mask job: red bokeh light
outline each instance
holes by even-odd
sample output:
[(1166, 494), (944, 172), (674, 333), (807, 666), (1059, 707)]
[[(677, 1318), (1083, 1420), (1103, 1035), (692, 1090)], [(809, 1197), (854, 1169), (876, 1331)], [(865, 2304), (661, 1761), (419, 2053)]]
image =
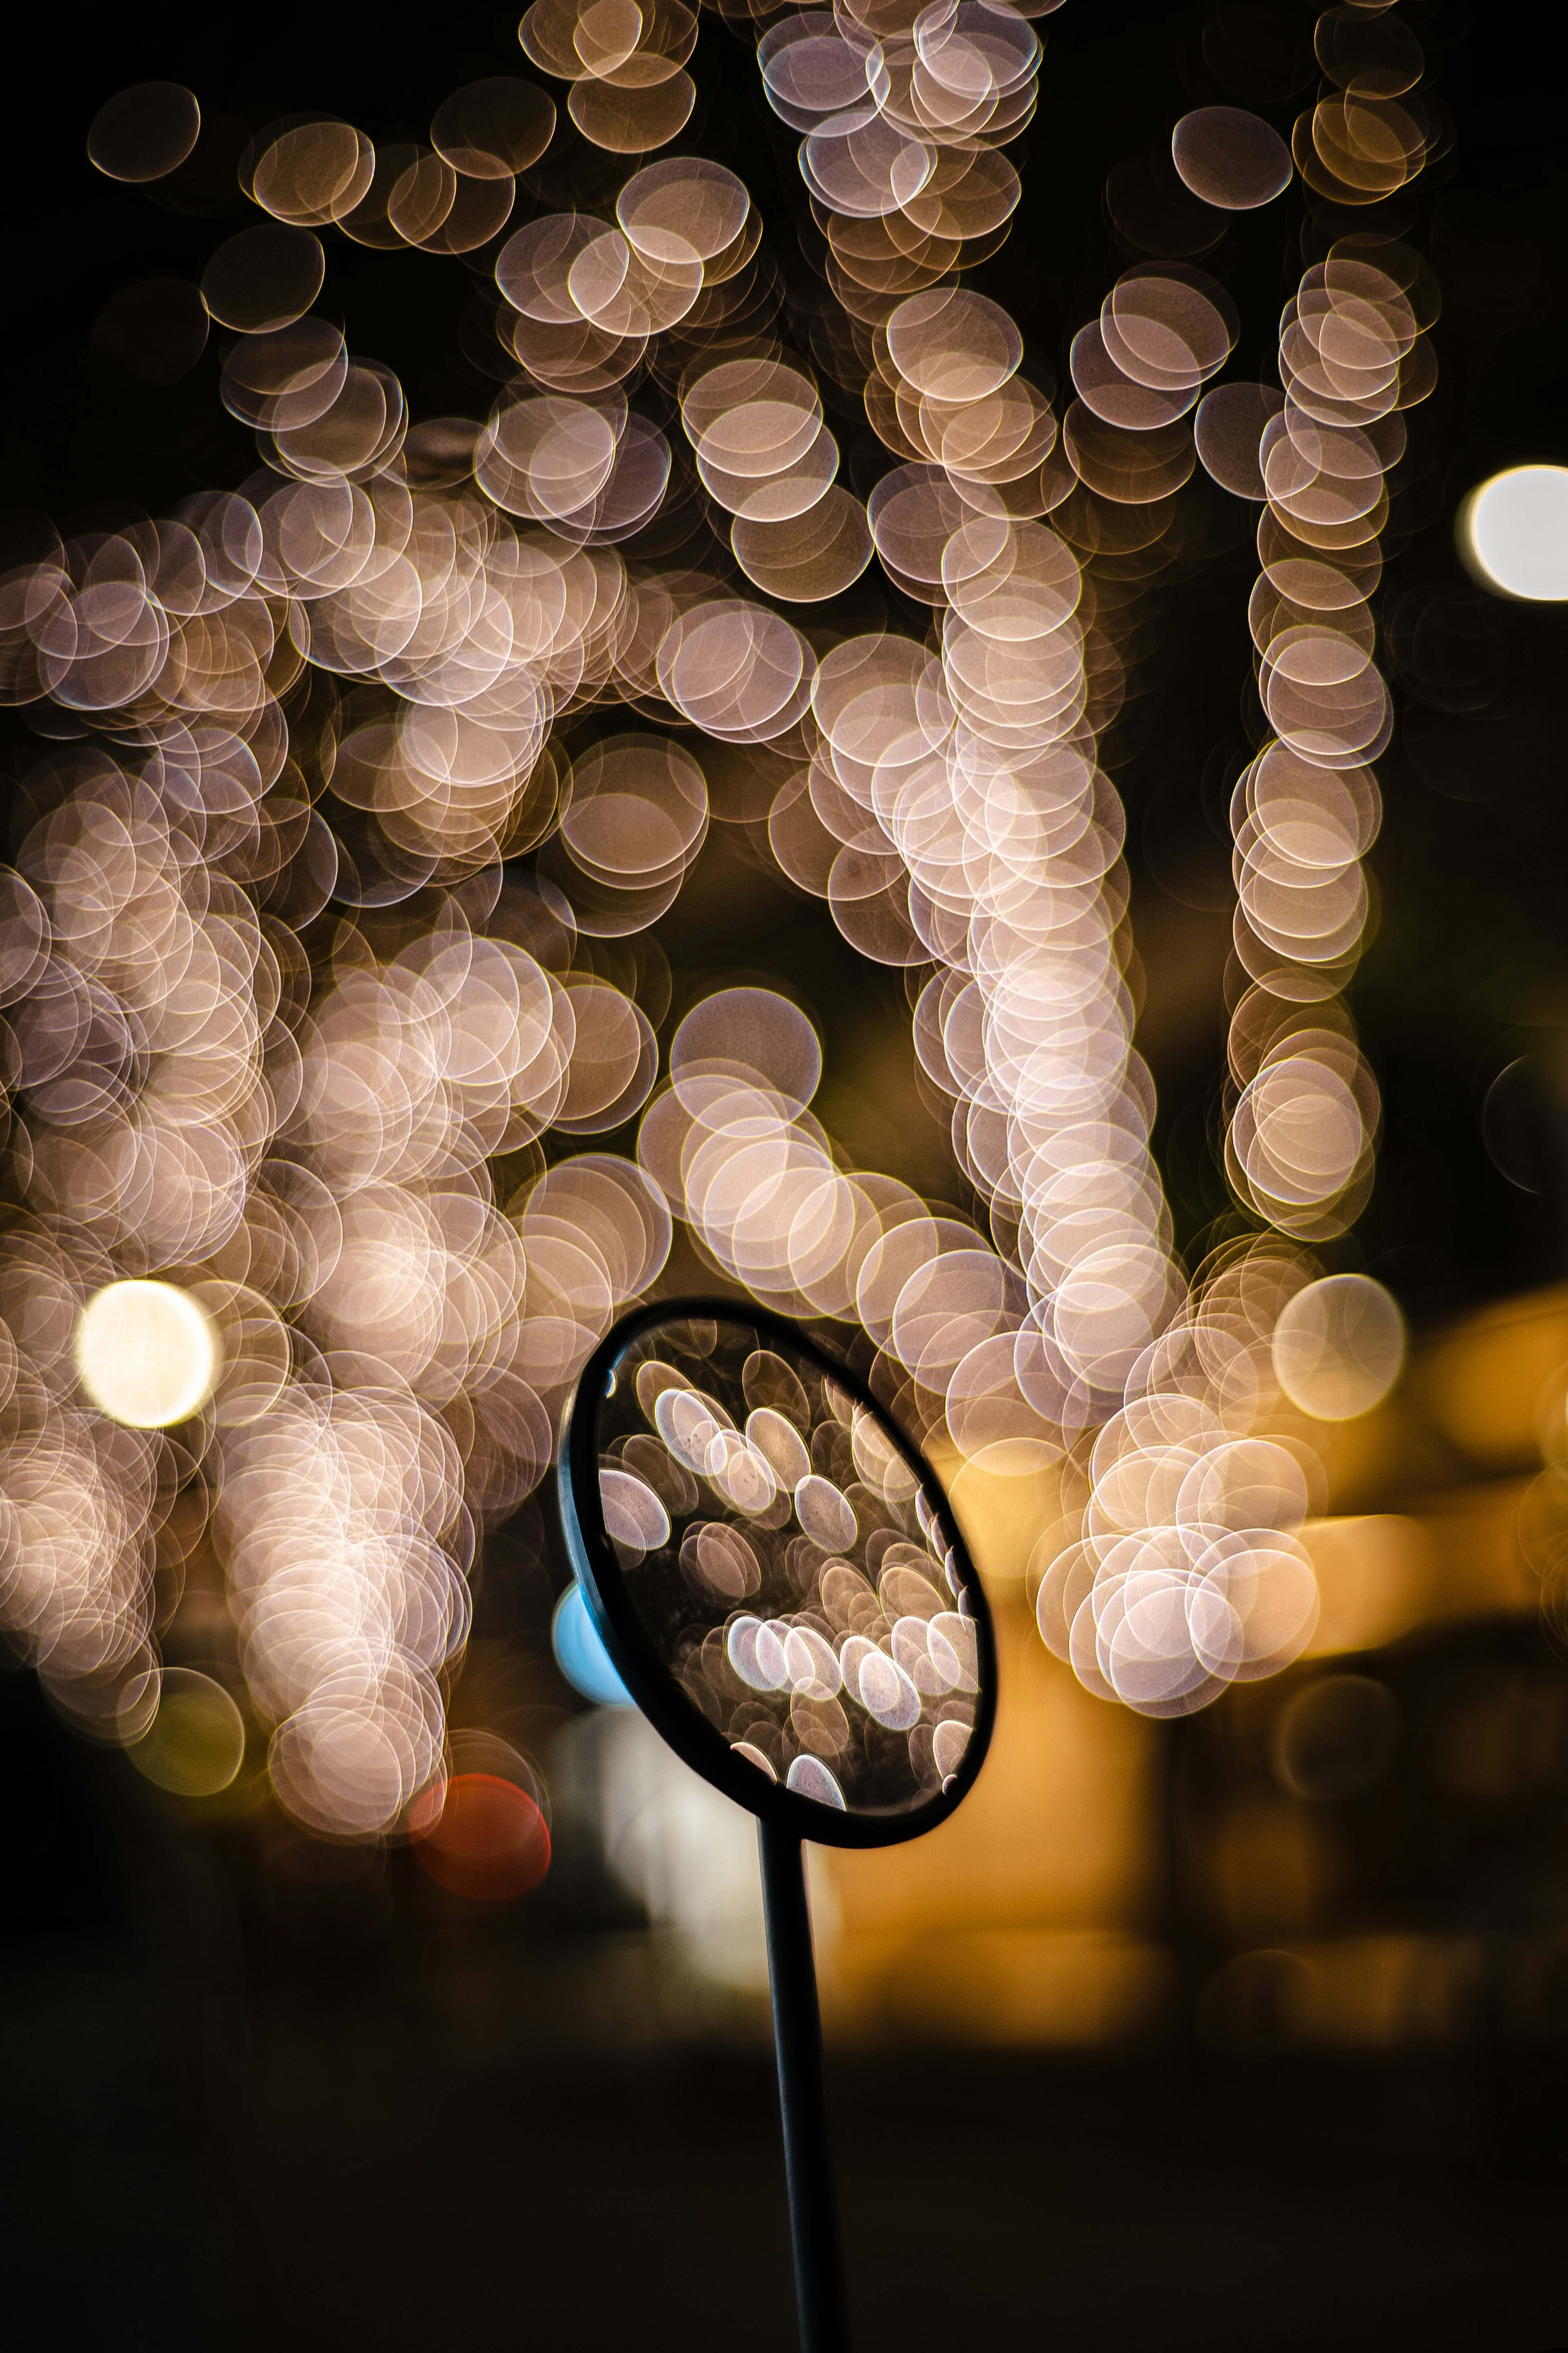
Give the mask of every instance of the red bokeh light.
[(523, 1894), (543, 1881), (551, 1862), (550, 1831), (540, 1809), (526, 1791), (511, 1781), (485, 1772), (453, 1776), (445, 1786), (445, 1803), (428, 1829), (416, 1828), (413, 1841), (415, 1853), (428, 1874), (452, 1893), (476, 1901), (506, 1901)]

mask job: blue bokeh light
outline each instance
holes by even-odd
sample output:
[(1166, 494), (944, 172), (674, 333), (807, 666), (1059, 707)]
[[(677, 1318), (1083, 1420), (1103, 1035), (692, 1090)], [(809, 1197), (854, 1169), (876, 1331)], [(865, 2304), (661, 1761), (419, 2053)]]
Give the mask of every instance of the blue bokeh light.
[(574, 1580), (561, 1597), (552, 1617), (552, 1639), (555, 1658), (564, 1676), (582, 1695), (601, 1706), (635, 1706), (589, 1615), (580, 1584)]

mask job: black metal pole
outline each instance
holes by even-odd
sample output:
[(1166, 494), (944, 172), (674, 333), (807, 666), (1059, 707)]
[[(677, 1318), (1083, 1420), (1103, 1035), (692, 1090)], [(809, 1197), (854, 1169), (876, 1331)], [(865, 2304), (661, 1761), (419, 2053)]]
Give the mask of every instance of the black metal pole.
[(791, 1833), (762, 1820), (759, 1838), (773, 2009), (802, 2353), (849, 2353), (849, 2333), (840, 2232), (825, 2096), (820, 2019), (801, 1841)]

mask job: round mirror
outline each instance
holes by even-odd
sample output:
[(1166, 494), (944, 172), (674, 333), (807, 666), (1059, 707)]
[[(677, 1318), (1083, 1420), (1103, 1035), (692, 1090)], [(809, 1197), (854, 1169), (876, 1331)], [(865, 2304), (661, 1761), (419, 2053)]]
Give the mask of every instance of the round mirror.
[(752, 1812), (816, 1843), (860, 1847), (901, 1841), (931, 1827), (959, 1803), (980, 1768), (994, 1719), (995, 1650), (984, 1598), (933, 1474), (859, 1380), (784, 1321), (734, 1303), (697, 1302), (643, 1310), (617, 1324), (583, 1370), (570, 1418), (559, 1479), (566, 1541), (591, 1619), (632, 1697), (685, 1761)]

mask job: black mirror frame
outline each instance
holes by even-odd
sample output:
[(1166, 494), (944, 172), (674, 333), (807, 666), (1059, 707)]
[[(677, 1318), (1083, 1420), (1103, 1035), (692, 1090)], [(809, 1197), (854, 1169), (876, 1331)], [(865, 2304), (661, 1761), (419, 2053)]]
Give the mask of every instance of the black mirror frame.
[[(581, 1371), (567, 1408), (557, 1466), (558, 1498), (564, 1542), (595, 1628), (635, 1703), (671, 1748), (703, 1778), (758, 1819), (814, 1844), (862, 1851), (905, 1842), (935, 1828), (956, 1810), (974, 1782), (989, 1747), (995, 1720), (997, 1664), (994, 1628), (983, 1588), (938, 1480), (918, 1448), (895, 1425), (863, 1381), (790, 1322), (742, 1299), (674, 1299), (636, 1311), (615, 1324)], [(805, 1799), (735, 1756), (721, 1733), (677, 1689), (628, 1597), (604, 1525), (598, 1477), (597, 1412), (604, 1379), (628, 1345), (653, 1325), (684, 1319), (739, 1323), (801, 1355), (890, 1430), (935, 1509), (935, 1516), (962, 1575), (976, 1631), (979, 1687), (973, 1731), (952, 1785), (904, 1814), (856, 1814)]]

